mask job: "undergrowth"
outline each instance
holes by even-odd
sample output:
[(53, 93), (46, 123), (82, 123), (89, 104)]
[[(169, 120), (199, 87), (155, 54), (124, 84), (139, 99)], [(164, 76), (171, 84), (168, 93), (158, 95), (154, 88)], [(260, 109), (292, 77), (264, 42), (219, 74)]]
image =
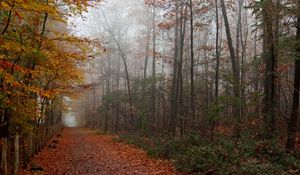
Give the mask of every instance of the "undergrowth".
[(123, 135), (118, 138), (118, 141), (134, 145), (146, 151), (149, 156), (172, 160), (179, 171), (190, 173), (198, 173), (222, 175), (281, 175), (300, 174), (300, 161), (299, 156), (287, 152), (282, 148), (278, 147), (276, 141), (272, 140), (262, 140), (252, 137), (246, 136), (236, 139), (229, 137), (219, 136), (212, 140), (207, 139), (198, 135), (189, 135), (179, 138), (157, 137), (144, 137), (137, 135)]

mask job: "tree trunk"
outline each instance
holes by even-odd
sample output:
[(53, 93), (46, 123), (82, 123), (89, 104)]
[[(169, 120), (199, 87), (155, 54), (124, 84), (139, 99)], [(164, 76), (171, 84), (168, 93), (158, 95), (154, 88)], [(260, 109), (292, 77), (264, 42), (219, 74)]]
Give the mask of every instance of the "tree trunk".
[(181, 6), (180, 15), (181, 16), (180, 21), (180, 29), (179, 33), (180, 35), (179, 50), (180, 48), (179, 55), (178, 70), (177, 74), (178, 72), (177, 78), (178, 76), (177, 83), (178, 104), (178, 113), (180, 117), (180, 121), (181, 125), (180, 130), (180, 134), (183, 135), (184, 131), (184, 119), (183, 112), (184, 108), (183, 97), (183, 77), (182, 73), (183, 63), (184, 45), (185, 36), (186, 26), (186, 19), (183, 19), (183, 14), (185, 14), (187, 13), (187, 9), (185, 6)]
[[(221, 4), (222, 11), (223, 15), (225, 28), (226, 32), (227, 40), (230, 54), (232, 66), (233, 80), (234, 97), (236, 98), (236, 101), (239, 101), (240, 96), (239, 77), (239, 73), (238, 69), (237, 60), (234, 50), (233, 44), (231, 36), (230, 28), (228, 19), (226, 9), (224, 0), (220, 0)], [(240, 124), (241, 122), (239, 105), (237, 104), (235, 104), (233, 108), (234, 116), (237, 117), (237, 125), (234, 127), (236, 127), (235, 132), (236, 135), (239, 136)]]
[[(299, 112), (299, 103), (300, 79), (300, 47), (299, 43), (296, 47), (296, 54), (295, 63), (294, 80), (293, 99), (292, 109), (291, 116), (288, 123), (288, 136), (287, 140), (286, 147), (288, 150), (294, 150), (295, 148), (295, 139), (297, 128), (297, 123)], [(296, 38), (298, 43), (300, 42), (300, 16), (298, 13), (297, 30), (297, 34)], [(298, 0), (298, 10), (300, 7), (300, 3)]]
[(240, 44), (241, 30), (242, 14), (242, 0), (238, 0), (237, 4), (238, 8), (238, 16), (236, 30), (236, 46), (235, 50), (236, 54), (236, 58), (237, 72), (240, 77), (240, 66), (239, 68), (240, 62)]
[[(279, 64), (279, 43), (280, 30), (281, 12), (281, 0), (276, 0), (276, 7), (273, 9), (276, 9), (275, 13), (274, 26), (274, 49), (275, 65), (275, 71), (277, 70), (277, 68)], [(280, 106), (281, 106), (280, 93), (281, 84), (280, 82), (280, 78), (278, 78), (277, 73), (277, 72), (275, 72), (275, 76), (276, 85), (274, 94), (275, 102), (276, 102), (274, 108), (277, 109), (274, 113), (275, 117), (279, 116), (279, 111), (281, 111)]]
[[(107, 101), (105, 103), (106, 108), (105, 111), (104, 127), (104, 131), (107, 132), (109, 128), (108, 129), (109, 115), (110, 105), (109, 103), (111, 102)], [(109, 95), (110, 91), (110, 65), (107, 66), (109, 66), (108, 75), (105, 76), (107, 76), (106, 79), (106, 94)]]
[[(146, 80), (147, 76), (148, 61), (149, 59), (150, 42), (151, 32), (150, 25), (150, 21), (149, 16), (151, 15), (148, 15), (149, 13), (149, 8), (147, 8), (147, 14), (148, 20), (147, 22), (148, 24), (147, 29), (146, 44), (145, 55), (143, 75), (144, 80)], [(145, 89), (146, 83), (144, 82), (142, 86), (142, 99), (144, 99), (145, 95)]]
[(22, 150), (23, 155), (22, 153), (23, 157), (23, 169), (26, 169), (27, 168), (28, 158), (28, 153), (26, 148), (24, 134), (23, 134), (21, 138)]
[(29, 150), (28, 151), (29, 159), (31, 159), (34, 154), (34, 143), (33, 132), (35, 131), (31, 131), (29, 134)]
[(120, 112), (120, 105), (118, 101), (116, 108), (116, 116), (115, 127), (115, 131), (119, 131), (119, 126)]
[(192, 121), (189, 121), (193, 123), (195, 119), (195, 103), (194, 86), (194, 27), (193, 10), (193, 2), (194, 1), (190, 0), (190, 45), (191, 55), (190, 72), (191, 90), (190, 94), (191, 96), (191, 111)]
[(1, 161), (1, 174), (6, 175), (8, 175), (8, 165), (7, 160), (8, 162), (7, 158), (8, 152), (8, 138), (6, 137), (4, 138), (2, 138), (2, 146)]
[[(216, 104), (218, 104), (219, 88), (219, 74), (220, 60), (219, 43), (219, 15), (218, 0), (215, 0), (215, 5), (216, 25), (216, 37), (215, 46), (216, 62), (215, 79), (215, 100)], [(212, 135), (214, 135), (215, 125), (216, 127), (216, 121), (214, 120), (212, 124)]]
[(3, 113), (3, 116), (1, 116), (1, 124), (0, 122), (1, 127), (0, 134), (2, 142), (1, 158), (1, 162), (0, 173), (4, 174), (2, 175), (7, 175), (8, 173), (8, 145), (9, 129), (10, 125), (9, 124), (9, 110), (10, 109), (6, 108)]
[[(243, 18), (245, 29), (244, 34), (243, 36), (242, 29), (242, 24), (240, 25), (241, 29), (239, 30), (240, 34), (240, 40), (242, 49), (241, 58), (241, 68), (240, 75), (241, 73), (240, 80), (241, 88), (241, 92), (240, 97), (241, 95), (240, 110), (241, 111), (240, 113), (241, 117), (244, 117), (246, 113), (247, 109), (246, 106), (246, 89), (245, 70), (245, 66), (247, 51), (246, 47), (247, 49), (248, 31), (248, 26), (247, 13), (247, 9), (244, 9)], [(240, 4), (239, 5), (241, 9), (245, 0), (240, 0)], [(258, 77), (257, 78), (258, 80)]]
[(18, 174), (19, 166), (19, 152), (20, 154), (19, 149), (19, 140), (20, 136), (17, 134), (16, 133), (14, 140), (15, 155), (14, 166), (14, 175), (17, 175)]
[[(256, 99), (255, 112), (258, 116), (259, 117), (261, 115), (260, 110), (260, 105), (261, 101), (259, 97), (258, 98), (259, 88), (259, 78), (258, 78), (260, 73), (259, 70), (259, 66), (260, 62), (259, 58), (257, 54), (257, 42), (258, 34), (258, 30), (255, 31), (254, 42), (254, 72), (253, 76), (254, 86), (254, 93), (257, 94), (256, 97), (257, 95)], [(256, 24), (257, 26), (257, 21)]]
[(155, 120), (156, 104), (156, 76), (155, 78), (156, 70), (156, 33), (155, 20), (156, 14), (155, 7), (153, 7), (152, 25), (153, 29), (152, 30), (152, 41), (153, 45), (152, 62), (152, 111), (151, 109), (152, 117), (152, 125), (155, 125), (156, 119)]
[(173, 65), (172, 86), (170, 101), (171, 101), (170, 116), (170, 131), (175, 135), (176, 130), (177, 116), (177, 106), (178, 92), (176, 86), (177, 88), (177, 82), (178, 76), (177, 78), (178, 66), (178, 60), (179, 56), (178, 51), (179, 51), (178, 44), (178, 37), (179, 17), (179, 9), (178, 0), (174, 3), (176, 3), (175, 18), (176, 23), (175, 28), (175, 32), (174, 51), (174, 61)]
[(219, 13), (218, 4), (218, 0), (215, 0), (215, 5), (216, 21), (216, 38), (215, 47), (216, 61), (216, 65), (215, 82), (215, 95), (216, 101), (218, 100), (219, 88), (219, 65), (220, 61), (219, 44)]
[(275, 97), (275, 89), (276, 91), (275, 84), (275, 63), (276, 61), (274, 49), (274, 44), (273, 23), (273, 19), (272, 15), (273, 3), (271, 0), (265, 0), (267, 1), (264, 6), (263, 9), (264, 34), (264, 56), (266, 68), (265, 81), (265, 86), (264, 90), (265, 96), (265, 103), (264, 110), (265, 114), (264, 118), (266, 133), (265, 133), (267, 137), (271, 134), (272, 135), (275, 129), (275, 108), (276, 104)]

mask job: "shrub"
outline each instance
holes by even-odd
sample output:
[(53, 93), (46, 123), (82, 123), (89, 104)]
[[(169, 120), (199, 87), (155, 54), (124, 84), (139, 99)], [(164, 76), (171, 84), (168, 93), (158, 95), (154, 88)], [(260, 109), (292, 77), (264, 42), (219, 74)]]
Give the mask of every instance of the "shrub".
[(279, 168), (281, 167), (277, 167), (277, 166), (267, 162), (268, 163), (264, 163), (256, 160), (252, 160), (245, 163), (242, 163), (237, 173), (237, 174), (242, 175), (282, 175), (285, 173)]
[(195, 147), (188, 148), (186, 152), (183, 154), (176, 157), (175, 165), (177, 168), (179, 170), (187, 172), (204, 172), (213, 171), (217, 170), (220, 165), (223, 162), (220, 162), (221, 158), (219, 156), (212, 147), (208, 146), (193, 146)]
[(300, 166), (300, 159), (296, 156), (285, 152), (284, 150), (277, 146), (278, 144), (273, 140), (263, 141), (248, 137), (243, 137), (238, 139), (222, 137), (216, 138), (214, 141), (206, 139), (198, 135), (192, 134), (179, 138), (157, 137), (146, 138), (137, 136), (124, 136), (119, 139), (127, 142), (125, 143), (133, 144), (147, 151), (148, 155), (172, 160), (178, 170), (190, 173), (198, 173), (222, 175), (272, 175), (299, 174)]

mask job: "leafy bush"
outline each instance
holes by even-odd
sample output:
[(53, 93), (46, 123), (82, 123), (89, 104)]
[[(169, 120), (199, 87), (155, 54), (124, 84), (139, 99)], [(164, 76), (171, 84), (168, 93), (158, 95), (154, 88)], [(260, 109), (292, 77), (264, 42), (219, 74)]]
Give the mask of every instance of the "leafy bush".
[(222, 137), (217, 138), (214, 141), (206, 139), (198, 135), (187, 135), (180, 138), (158, 138), (156, 137), (148, 138), (136, 136), (124, 136), (122, 140), (127, 142), (125, 143), (133, 144), (145, 150), (150, 156), (163, 158), (172, 160), (178, 170), (190, 173), (198, 173), (222, 175), (230, 175), (234, 174), (239, 175), (272, 175), (299, 174), (300, 166), (300, 159), (294, 155), (287, 153), (282, 149), (275, 145), (279, 145), (273, 140), (266, 141), (251, 139), (248, 136), (237, 139)]
[(274, 164), (268, 163), (264, 163), (257, 161), (253, 160), (255, 161), (250, 161), (246, 163), (242, 164), (241, 165), (237, 174), (244, 175), (244, 174), (249, 175), (283, 175), (284, 171), (283, 173), (280, 169), (281, 168), (273, 165)]
[(193, 146), (195, 147), (188, 148), (186, 152), (182, 155), (178, 155), (175, 162), (175, 165), (178, 169), (179, 170), (187, 172), (206, 172), (212, 170), (218, 169), (218, 168), (222, 162), (220, 161), (222, 160), (212, 147), (208, 146)]

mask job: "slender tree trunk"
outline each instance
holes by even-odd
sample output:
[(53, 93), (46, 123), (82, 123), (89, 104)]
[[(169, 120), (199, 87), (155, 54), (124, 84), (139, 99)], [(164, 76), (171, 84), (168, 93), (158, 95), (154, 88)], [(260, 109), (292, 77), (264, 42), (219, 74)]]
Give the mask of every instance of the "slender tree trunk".
[(8, 138), (6, 137), (4, 138), (2, 138), (2, 145), (1, 160), (1, 173), (4, 175), (8, 175), (8, 165), (7, 160), (8, 162), (7, 158), (8, 152)]
[(152, 125), (155, 125), (156, 119), (155, 120), (156, 106), (156, 76), (155, 78), (156, 70), (156, 29), (155, 24), (156, 12), (155, 7), (153, 7), (152, 22), (152, 28), (153, 26), (152, 33), (152, 40), (153, 46), (152, 44), (153, 49), (152, 58), (152, 111), (151, 109), (152, 117)]
[[(242, 81), (240, 67), (241, 62), (240, 51), (240, 45), (244, 44), (242, 42), (241, 44), (242, 32), (242, 10), (243, 0), (238, 0), (238, 18), (236, 32), (236, 49), (235, 47), (236, 55), (237, 69), (237, 73), (239, 77), (239, 81)], [(239, 114), (242, 118), (242, 100), (238, 100), (239, 110)], [(241, 94), (242, 88), (240, 87), (239, 89), (240, 97), (242, 96)], [(242, 84), (243, 83), (239, 82), (240, 86), (242, 86)]]
[[(259, 72), (259, 65), (260, 61), (258, 56), (257, 53), (257, 44), (258, 32), (256, 29), (254, 39), (254, 73), (253, 77), (254, 83), (254, 91), (257, 97), (255, 98), (257, 99), (256, 101), (255, 112), (258, 116), (259, 118), (261, 114), (260, 113), (260, 105), (261, 101), (259, 97), (258, 98), (259, 88), (259, 78), (258, 78), (260, 73)], [(257, 26), (257, 21), (256, 24)]]
[(240, 45), (241, 39), (239, 38), (241, 38), (242, 22), (242, 10), (243, 0), (238, 0), (238, 16), (236, 32), (236, 47), (235, 49), (236, 55), (237, 69), (240, 76), (239, 64), (240, 66)]
[[(143, 75), (144, 81), (147, 77), (147, 73), (148, 63), (149, 58), (150, 42), (151, 33), (150, 26), (150, 21), (149, 16), (151, 15), (148, 15), (149, 13), (149, 8), (147, 8), (147, 12), (148, 20), (147, 32), (146, 43), (145, 55), (144, 66), (144, 70)], [(145, 95), (145, 89), (146, 83), (144, 82), (142, 86), (143, 90), (142, 88), (142, 99), (144, 99)]]
[[(161, 82), (161, 86), (162, 96), (161, 94), (162, 102), (162, 116), (163, 120), (162, 125), (162, 129), (167, 128), (168, 122), (166, 112), (167, 114), (167, 105), (165, 95), (165, 76), (163, 76)], [(165, 55), (166, 51), (166, 46), (167, 45), (163, 44), (162, 49), (163, 55)], [(162, 75), (164, 75), (165, 68), (165, 64), (163, 61), (162, 66)], [(165, 37), (163, 33), (162, 38), (163, 40)]]
[[(230, 55), (232, 65), (233, 81), (234, 96), (238, 102), (239, 103), (240, 96), (239, 77), (240, 76), (239, 73), (238, 68), (236, 55), (235, 54), (232, 40), (231, 35), (229, 23), (227, 15), (227, 13), (224, 0), (220, 0), (221, 4), (222, 11), (226, 33), (227, 39)], [(239, 135), (241, 119), (240, 113), (239, 104), (235, 104), (234, 106), (233, 113), (234, 111), (234, 116), (237, 117), (237, 124), (236, 126), (235, 133), (238, 137)]]
[(31, 131), (29, 134), (29, 150), (28, 151), (29, 159), (31, 159), (34, 154), (34, 138), (33, 137), (34, 131)]
[[(242, 28), (239, 30), (240, 34), (240, 41), (242, 49), (241, 58), (241, 75), (240, 79), (241, 89), (241, 100), (240, 105), (241, 117), (244, 117), (246, 113), (247, 110), (246, 105), (246, 94), (245, 90), (246, 86), (245, 81), (245, 66), (247, 50), (246, 48), (247, 48), (248, 30), (247, 10), (248, 9), (244, 9), (243, 18), (245, 29), (244, 34), (243, 36), (242, 23), (241, 23), (240, 27)], [(240, 0), (240, 7), (241, 9), (244, 3), (244, 0)]]
[(215, 47), (216, 61), (216, 65), (215, 82), (215, 95), (216, 101), (218, 100), (219, 90), (219, 68), (220, 60), (219, 43), (219, 13), (218, 4), (218, 0), (215, 0), (215, 5), (216, 21), (216, 38)]
[(176, 5), (175, 16), (176, 25), (175, 26), (175, 34), (174, 49), (175, 49), (174, 53), (174, 57), (172, 81), (172, 88), (170, 100), (171, 101), (170, 116), (170, 130), (175, 136), (176, 131), (177, 115), (177, 105), (178, 93), (176, 86), (177, 88), (177, 81), (178, 77), (177, 76), (179, 60), (178, 62), (179, 55), (178, 52), (179, 51), (178, 44), (179, 39), (178, 39), (179, 15), (179, 9), (178, 0), (176, 0), (175, 5)]
[(280, 16), (281, 10), (281, 0), (276, 0), (275, 14), (274, 25), (274, 52), (275, 62), (274, 64), (275, 68), (274, 77), (276, 82), (275, 85), (275, 87), (276, 85), (274, 94), (275, 102), (276, 102), (274, 108), (277, 109), (274, 113), (275, 118), (279, 116), (280, 106), (281, 106), (280, 101), (281, 103), (280, 94), (280, 90), (281, 86), (280, 79), (277, 75), (277, 73), (276, 71), (279, 64), (279, 43), (280, 28), (281, 14)]
[(21, 138), (22, 149), (23, 157), (23, 169), (26, 169), (27, 168), (28, 158), (28, 152), (26, 148), (24, 134), (23, 134)]
[[(209, 81), (209, 74), (208, 70), (209, 72), (208, 61), (207, 51), (208, 50), (204, 49), (203, 54), (203, 58), (204, 62), (203, 67), (204, 65), (204, 72), (205, 88), (205, 101), (206, 109), (210, 108), (209, 107), (210, 102), (210, 98)], [(204, 41), (203, 45), (207, 46), (208, 44), (208, 33), (209, 33), (208, 29), (206, 29), (203, 36), (203, 43)]]
[(180, 48), (179, 54), (178, 73), (177, 77), (178, 77), (177, 81), (177, 85), (178, 103), (179, 103), (178, 107), (178, 111), (180, 118), (181, 127), (180, 130), (181, 136), (184, 132), (184, 119), (183, 112), (184, 108), (183, 93), (183, 77), (182, 73), (183, 63), (184, 45), (185, 38), (186, 24), (186, 19), (183, 19), (183, 14), (185, 14), (187, 13), (187, 9), (185, 6), (181, 6), (180, 15), (180, 29), (179, 33), (180, 35), (179, 50)]
[(193, 2), (194, 1), (190, 0), (190, 49), (191, 51), (190, 56), (191, 54), (190, 72), (191, 90), (190, 94), (191, 96), (191, 115), (192, 117), (190, 122), (194, 123), (195, 117), (195, 102), (194, 85), (194, 27), (193, 6)]
[(19, 148), (19, 140), (20, 136), (17, 134), (16, 133), (14, 140), (15, 155), (14, 166), (14, 175), (17, 175), (18, 174), (19, 166), (19, 153), (20, 155)]
[[(117, 131), (121, 130), (120, 129), (119, 124), (120, 126), (120, 121), (119, 123), (120, 117), (120, 115), (121, 105), (119, 100), (117, 103), (117, 108), (116, 121), (115, 126)], [(118, 59), (117, 66), (117, 91), (119, 91), (120, 87), (120, 76), (121, 76), (120, 72), (121, 64), (120, 59)], [(146, 65), (144, 69), (148, 70), (147, 69), (147, 67)], [(146, 74), (144, 74), (144, 78), (146, 78)], [(150, 35), (150, 30), (148, 32)], [(147, 59), (149, 58), (144, 58)], [(148, 54), (147, 52), (146, 54)], [(148, 63), (148, 60), (147, 61)]]
[[(109, 101), (106, 101), (105, 104), (106, 107), (105, 112), (104, 128), (104, 131), (107, 132), (109, 128), (108, 127), (110, 106)], [(109, 95), (110, 93), (110, 63), (108, 63), (108, 69), (106, 77), (106, 94)]]
[(119, 131), (119, 126), (120, 112), (120, 105), (118, 101), (116, 109), (116, 116), (115, 127), (115, 131)]
[[(219, 74), (220, 60), (219, 43), (219, 15), (218, 0), (215, 0), (215, 7), (216, 29), (216, 35), (215, 48), (216, 62), (215, 79), (215, 92), (214, 97), (215, 95), (215, 100), (216, 104), (218, 104), (219, 92)], [(216, 121), (214, 120), (212, 124), (212, 133), (214, 136), (214, 132), (216, 125)]]
[(2, 32), (1, 31), (1, 35), (4, 35), (6, 32), (11, 22), (12, 14), (14, 6), (14, 2), (13, 5), (12, 5), (10, 10), (8, 16), (5, 27), (4, 28)]

